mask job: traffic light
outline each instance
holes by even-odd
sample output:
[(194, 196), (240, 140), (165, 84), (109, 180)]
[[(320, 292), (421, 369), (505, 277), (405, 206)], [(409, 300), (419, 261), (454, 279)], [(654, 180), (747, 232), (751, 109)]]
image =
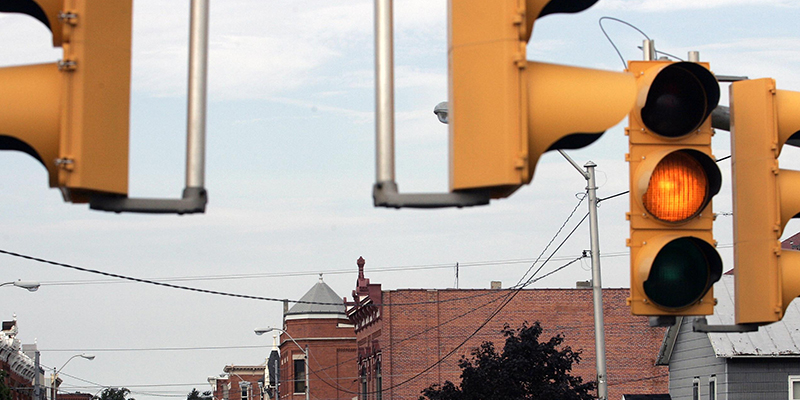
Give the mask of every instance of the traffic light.
[(0, 149), (22, 151), (36, 158), (47, 169), (50, 187), (60, 188), (66, 202), (87, 202), (94, 194), (126, 197), (128, 188), (128, 149), (132, 8), (132, 0), (6, 0), (0, 3), (0, 11), (26, 14), (37, 19), (52, 31), (54, 47), (63, 47), (63, 59), (55, 63), (6, 67), (0, 69)]
[(690, 62), (650, 61), (629, 61), (629, 71), (637, 77), (638, 98), (629, 116), (629, 153), (626, 157), (630, 167), (630, 212), (627, 216), (630, 222), (631, 296), (628, 301), (634, 315), (708, 315), (713, 313), (714, 300), (712, 286), (722, 275), (722, 261), (716, 250), (712, 232), (713, 222), (711, 200), (721, 187), (721, 174), (711, 153), (711, 122), (709, 116), (718, 103), (720, 95), (718, 83), (706, 64)]
[(449, 85), (450, 187), (451, 192), (483, 192), (494, 198), (507, 197), (522, 185), (531, 182), (537, 162), (543, 153), (550, 150), (580, 148), (591, 144), (607, 129), (621, 121), (633, 106), (636, 96), (636, 82), (631, 74), (557, 65), (526, 60), (526, 45), (531, 36), (534, 20), (548, 14), (580, 12), (594, 4), (596, 0), (573, 1), (559, 0), (449, 0)]
[(730, 86), (731, 113), (734, 237), (735, 311), (736, 324), (767, 324), (781, 319), (790, 302), (800, 294), (800, 251), (782, 249), (779, 240), (788, 221), (800, 213), (800, 171), (778, 169), (777, 159), (788, 139), (800, 131), (800, 93), (778, 90), (772, 78), (735, 82)]

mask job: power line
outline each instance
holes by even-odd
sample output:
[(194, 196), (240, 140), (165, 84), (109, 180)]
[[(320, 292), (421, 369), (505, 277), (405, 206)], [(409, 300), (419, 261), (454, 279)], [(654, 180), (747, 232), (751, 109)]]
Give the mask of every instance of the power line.
[[(190, 276), (181, 276), (147, 279), (158, 282), (205, 281), (251, 279), (307, 276), (350, 274), (354, 273), (354, 269), (340, 269), (338, 270), (322, 270), (303, 272), (281, 272), (246, 274), (208, 275)], [(370, 273), (400, 272), (419, 270), (444, 269), (452, 268), (456, 263), (461, 267), (476, 267), (521, 264), (529, 264), (537, 261), (533, 259), (506, 259), (502, 260), (491, 260), (467, 262), (425, 264), (413, 265), (370, 268)], [(127, 283), (132, 282), (116, 279), (107, 279), (103, 280), (78, 280), (56, 281), (44, 281), (40, 282), (42, 286), (60, 286)], [(613, 257), (627, 255), (627, 252), (605, 254), (604, 256)], [(573, 258), (569, 256), (555, 257), (552, 260), (568, 260)]]

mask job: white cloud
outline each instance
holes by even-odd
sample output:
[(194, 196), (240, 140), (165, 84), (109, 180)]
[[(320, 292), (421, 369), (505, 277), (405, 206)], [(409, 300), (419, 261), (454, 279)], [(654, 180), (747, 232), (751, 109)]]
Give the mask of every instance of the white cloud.
[(617, 10), (646, 12), (669, 11), (707, 9), (737, 6), (745, 6), (749, 5), (756, 6), (800, 7), (800, 4), (793, 0), (708, 0), (704, 1), (688, 0), (672, 0), (668, 1), (658, 0), (605, 0), (598, 3), (595, 7), (601, 10)]

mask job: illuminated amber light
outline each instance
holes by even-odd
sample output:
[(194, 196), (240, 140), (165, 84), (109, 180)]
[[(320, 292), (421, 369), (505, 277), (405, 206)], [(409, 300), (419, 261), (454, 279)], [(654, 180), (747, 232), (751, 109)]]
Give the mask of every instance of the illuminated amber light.
[(647, 190), (642, 199), (644, 206), (648, 212), (660, 220), (671, 222), (682, 222), (695, 216), (705, 207), (708, 190), (708, 180), (705, 170), (696, 159), (682, 152), (673, 152), (660, 161), (652, 173)]

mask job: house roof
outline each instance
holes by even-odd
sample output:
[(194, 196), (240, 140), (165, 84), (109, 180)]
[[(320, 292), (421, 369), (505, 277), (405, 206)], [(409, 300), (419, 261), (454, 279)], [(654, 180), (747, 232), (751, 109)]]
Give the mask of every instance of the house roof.
[[(757, 332), (737, 333), (707, 333), (710, 342), (716, 357), (724, 358), (755, 357), (767, 358), (776, 357), (800, 357), (800, 302), (794, 300), (788, 307), (782, 320), (765, 326), (761, 326)], [(706, 318), (709, 325), (734, 325), (734, 276), (726, 274), (714, 286), (714, 294), (718, 302), (714, 310), (714, 314)], [(658, 364), (668, 363), (672, 350), (671, 344), (675, 340), (671, 335), (678, 335), (681, 318), (677, 324), (669, 329), (665, 334), (665, 338), (660, 352)]]
[[(717, 357), (776, 357), (781, 356), (800, 357), (800, 302), (794, 300), (788, 307), (782, 320), (759, 328), (758, 332), (738, 333), (709, 333), (708, 335)], [(715, 286), (715, 296), (718, 300), (714, 315), (707, 318), (709, 324), (734, 324), (734, 276), (724, 275)]]
[(323, 316), (333, 318), (347, 318), (345, 311), (344, 299), (335, 293), (331, 287), (326, 284), (320, 275), (319, 281), (294, 305), (286, 312), (285, 316), (295, 320), (300, 316), (305, 316), (310, 318)]

